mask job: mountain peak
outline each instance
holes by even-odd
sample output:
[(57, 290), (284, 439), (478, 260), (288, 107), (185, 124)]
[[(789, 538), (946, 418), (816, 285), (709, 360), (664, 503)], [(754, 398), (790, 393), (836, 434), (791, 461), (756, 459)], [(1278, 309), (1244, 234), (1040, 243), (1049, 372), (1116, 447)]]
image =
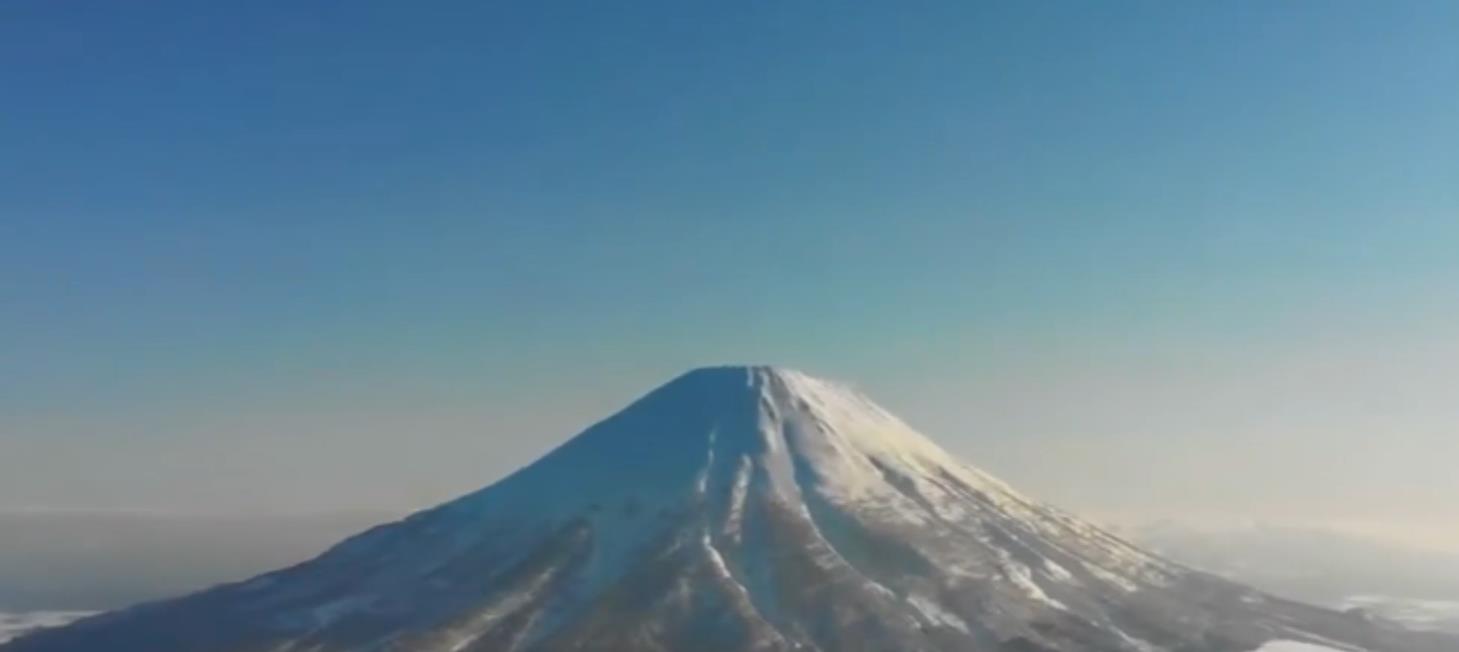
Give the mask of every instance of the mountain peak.
[(832, 381), (821, 379), (799, 370), (783, 366), (763, 364), (724, 364), (699, 367), (692, 369), (669, 381), (664, 387), (668, 387), (683, 384), (690, 384), (710, 387), (723, 391), (733, 391), (749, 388), (755, 389), (778, 385), (786, 386), (799, 383), (803, 389), (807, 383), (829, 386), (838, 384)]
[[(950, 464), (950, 459), (937, 446), (857, 390), (846, 384), (821, 378), (787, 367), (768, 365), (724, 365), (693, 369), (661, 386), (610, 419), (580, 435), (579, 439), (606, 437), (596, 432), (620, 420), (646, 418), (662, 424), (667, 419), (684, 425), (673, 428), (676, 439), (712, 432), (720, 447), (737, 440), (746, 445), (739, 453), (833, 447), (844, 453), (875, 455), (895, 448), (904, 453), (914, 451)], [(617, 437), (628, 437), (639, 428), (619, 428)], [(683, 424), (683, 419), (693, 419), (694, 425)]]
[(785, 366), (770, 364), (732, 364), (707, 365), (691, 369), (684, 373), (683, 376), (698, 375), (710, 375), (725, 374), (746, 376), (755, 375), (803, 374), (803, 372)]

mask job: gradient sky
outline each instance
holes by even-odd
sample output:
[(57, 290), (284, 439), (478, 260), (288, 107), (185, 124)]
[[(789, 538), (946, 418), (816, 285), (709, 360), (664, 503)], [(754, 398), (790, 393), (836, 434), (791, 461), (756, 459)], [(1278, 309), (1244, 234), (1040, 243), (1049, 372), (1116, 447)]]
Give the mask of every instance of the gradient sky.
[(1318, 520), (1459, 549), (1459, 3), (1448, 2), (800, 3), (329, 3), (63, 2), (17, 0), (0, 5), (0, 509), (288, 512), (419, 507), (490, 482), (687, 367), (723, 362), (774, 362), (854, 382), (953, 450), (1035, 494), (1087, 513)]

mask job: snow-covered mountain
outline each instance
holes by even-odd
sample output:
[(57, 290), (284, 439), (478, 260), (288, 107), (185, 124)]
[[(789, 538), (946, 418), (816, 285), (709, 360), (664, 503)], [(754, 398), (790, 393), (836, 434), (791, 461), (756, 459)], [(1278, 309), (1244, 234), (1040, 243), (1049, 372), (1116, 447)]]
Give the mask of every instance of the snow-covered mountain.
[(106, 614), (16, 640), (2, 652), (308, 652), (387, 650), (422, 652), (724, 651), (1246, 652), (1280, 641), (1371, 652), (1455, 652), (1459, 639), (1405, 630), (1367, 618), (1286, 601), (1168, 562), (1063, 512), (1028, 499), (987, 474), (961, 463), (858, 392), (793, 371), (764, 367), (724, 367), (695, 370), (663, 386), (522, 470), (481, 491), (350, 538), (310, 562), (194, 595)]

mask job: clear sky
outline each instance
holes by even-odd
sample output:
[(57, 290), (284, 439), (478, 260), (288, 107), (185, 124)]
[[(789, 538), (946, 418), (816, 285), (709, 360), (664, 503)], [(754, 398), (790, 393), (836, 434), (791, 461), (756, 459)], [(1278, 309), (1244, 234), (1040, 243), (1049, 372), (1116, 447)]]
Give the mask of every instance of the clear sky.
[(1038, 495), (1094, 514), (1207, 515), (1352, 523), (1459, 548), (1459, 3), (1448, 2), (794, 3), (259, 2), (233, 3), (8, 1), (0, 16), (0, 508), (272, 512), (421, 506), (489, 482), (686, 367), (723, 362), (775, 362), (854, 382), (958, 453)]

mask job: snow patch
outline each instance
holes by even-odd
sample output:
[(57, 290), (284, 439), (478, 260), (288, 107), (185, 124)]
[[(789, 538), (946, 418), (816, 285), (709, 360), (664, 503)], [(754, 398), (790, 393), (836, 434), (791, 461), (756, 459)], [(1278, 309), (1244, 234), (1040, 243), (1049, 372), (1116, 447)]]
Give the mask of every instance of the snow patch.
[(746, 456), (742, 456), (737, 467), (731, 488), (728, 510), (723, 529), (723, 533), (737, 543), (741, 540), (743, 515), (751, 477), (753, 470), (751, 460)]
[(1109, 571), (1095, 564), (1085, 562), (1084, 567), (1089, 573), (1104, 582), (1120, 589), (1126, 592), (1133, 593), (1139, 589), (1138, 585), (1126, 578), (1120, 575)]
[(63, 626), (80, 619), (95, 614), (90, 611), (34, 611), (30, 612), (0, 612), (0, 644), (37, 629)]
[(912, 595), (907, 597), (907, 602), (921, 614), (931, 624), (953, 628), (966, 633), (970, 631), (966, 622), (956, 615), (942, 608), (940, 604), (928, 598), (918, 595)]
[(1119, 628), (1111, 626), (1111, 630), (1116, 634), (1126, 643), (1140, 652), (1163, 652), (1162, 649), (1142, 639), (1131, 636)]
[(1067, 610), (1067, 606), (1060, 602), (1048, 596), (1040, 586), (1034, 581), (1032, 572), (1029, 567), (1013, 559), (1007, 551), (1000, 548), (997, 552), (1004, 575), (1011, 583), (1021, 589), (1029, 597), (1048, 606), (1062, 610)]
[(1285, 640), (1270, 641), (1253, 652), (1352, 652), (1352, 649), (1346, 650), (1309, 643)]
[(1043, 559), (1045, 573), (1053, 579), (1062, 582), (1074, 582), (1074, 577), (1070, 572), (1062, 566), (1050, 559)]

